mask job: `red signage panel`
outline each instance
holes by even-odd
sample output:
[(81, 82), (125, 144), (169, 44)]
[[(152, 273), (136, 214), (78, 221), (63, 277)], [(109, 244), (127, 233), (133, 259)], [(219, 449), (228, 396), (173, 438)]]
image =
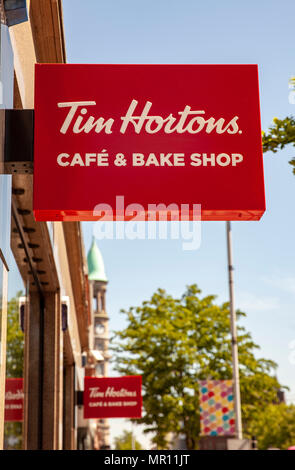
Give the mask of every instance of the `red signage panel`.
[(122, 377), (108, 378), (85, 377), (84, 386), (84, 418), (141, 418), (142, 406), (141, 386), (142, 380), (142, 376), (126, 376)]
[(37, 220), (96, 220), (106, 213), (109, 220), (128, 220), (134, 212), (133, 204), (137, 204), (137, 220), (148, 220), (162, 207), (188, 207), (187, 214), (193, 220), (193, 205), (201, 205), (202, 220), (259, 220), (265, 210), (263, 167), (259, 101), (258, 72), (256, 65), (110, 65), (36, 64), (35, 84), (34, 214)]
[(5, 422), (9, 422), (22, 421), (23, 419), (23, 403), (24, 399), (23, 388), (23, 378), (6, 378), (5, 399)]

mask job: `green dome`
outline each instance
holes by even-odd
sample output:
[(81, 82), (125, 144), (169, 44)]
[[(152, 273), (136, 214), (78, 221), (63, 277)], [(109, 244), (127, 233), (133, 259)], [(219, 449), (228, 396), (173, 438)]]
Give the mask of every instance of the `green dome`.
[(101, 281), (108, 282), (105, 272), (104, 264), (103, 260), (102, 255), (97, 245), (96, 244), (94, 236), (93, 239), (91, 247), (88, 253), (87, 259), (88, 265), (88, 279), (91, 281)]

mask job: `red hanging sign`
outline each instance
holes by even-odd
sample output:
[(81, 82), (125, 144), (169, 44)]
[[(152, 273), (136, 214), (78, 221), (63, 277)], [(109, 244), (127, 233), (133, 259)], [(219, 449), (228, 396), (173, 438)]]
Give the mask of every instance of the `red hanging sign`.
[(23, 403), (24, 399), (23, 388), (23, 378), (6, 378), (5, 399), (5, 422), (9, 422), (22, 421), (23, 419)]
[(84, 386), (84, 418), (141, 418), (142, 402), (141, 390), (142, 376), (125, 376), (123, 377), (107, 378), (85, 377)]
[(194, 220), (194, 205), (201, 205), (202, 220), (259, 220), (265, 210), (264, 186), (257, 65), (102, 65), (36, 64), (35, 113), (34, 202), (34, 213), (37, 220), (98, 220), (103, 214), (106, 220), (129, 220), (136, 211), (137, 220), (155, 220), (154, 216), (165, 210), (177, 216), (183, 205), (186, 216)]

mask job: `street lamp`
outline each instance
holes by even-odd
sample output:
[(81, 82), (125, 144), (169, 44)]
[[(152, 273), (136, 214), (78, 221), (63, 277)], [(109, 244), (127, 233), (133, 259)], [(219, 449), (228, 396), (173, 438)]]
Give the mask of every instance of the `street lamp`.
[(235, 412), (235, 426), (236, 438), (241, 439), (243, 438), (242, 431), (241, 403), (240, 392), (239, 370), (238, 355), (237, 333), (236, 322), (236, 315), (234, 303), (234, 288), (233, 273), (232, 250), (231, 222), (227, 221), (226, 223), (227, 241), (228, 266), (229, 286), (230, 308), (231, 339), (232, 357), (233, 381), (234, 400)]

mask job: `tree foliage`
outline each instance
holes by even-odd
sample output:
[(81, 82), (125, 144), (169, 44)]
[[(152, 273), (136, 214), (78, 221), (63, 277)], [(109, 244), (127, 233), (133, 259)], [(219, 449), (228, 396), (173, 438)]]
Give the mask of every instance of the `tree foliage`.
[(115, 449), (118, 450), (141, 450), (142, 448), (141, 444), (135, 439), (134, 441), (134, 445), (135, 449), (132, 448), (132, 440), (133, 438), (132, 433), (133, 432), (124, 430), (121, 436), (119, 436), (114, 439), (115, 445)]
[[(18, 307), (19, 298), (23, 293), (18, 291), (17, 295), (8, 302), (7, 317), (7, 339), (6, 362), (6, 376), (9, 378), (19, 378), (23, 377), (24, 347), (24, 335), (19, 326), (19, 305)], [(22, 445), (22, 423), (18, 422), (7, 422), (4, 429), (5, 439), (5, 449), (21, 449)]]
[[(284, 148), (286, 145), (291, 144), (295, 147), (295, 119), (293, 116), (289, 116), (283, 119), (273, 118), (273, 125), (268, 129), (268, 133), (262, 133), (263, 152), (270, 151), (275, 153), (279, 150)], [(293, 172), (295, 175), (295, 156), (289, 162), (293, 168)], [(295, 88), (295, 77), (290, 80), (291, 85)]]
[[(231, 355), (230, 317), (228, 303), (217, 306), (214, 295), (202, 297), (200, 289), (195, 285), (190, 285), (181, 298), (174, 298), (160, 288), (149, 301), (144, 301), (140, 307), (132, 307), (127, 311), (121, 310), (127, 316), (127, 327), (122, 331), (115, 332), (117, 340), (114, 347), (116, 368), (120, 373), (129, 375), (138, 374), (143, 376), (143, 398), (144, 416), (137, 422), (146, 424), (146, 432), (155, 432), (153, 442), (160, 448), (167, 448), (167, 437), (170, 432), (185, 434), (187, 449), (197, 449), (200, 430), (198, 381), (205, 379), (232, 379)], [(276, 402), (280, 385), (274, 374), (276, 364), (270, 360), (255, 358), (258, 347), (253, 341), (250, 335), (241, 324), (238, 328), (238, 338), (243, 421), (246, 435), (250, 436), (253, 431), (251, 425), (257, 409)], [(238, 319), (246, 315), (237, 311)]]
[(19, 297), (23, 294), (19, 291), (17, 295), (8, 302), (7, 321), (7, 338), (6, 377), (17, 378), (23, 377), (24, 348), (24, 335), (20, 328), (19, 323), (19, 305), (18, 307)]
[(283, 403), (277, 405), (270, 404), (263, 409), (258, 409), (253, 419), (249, 424), (249, 429), (256, 437), (258, 441), (258, 448), (262, 450), (270, 448), (278, 448), (284, 450), (291, 446), (295, 446), (295, 405), (287, 405)]

